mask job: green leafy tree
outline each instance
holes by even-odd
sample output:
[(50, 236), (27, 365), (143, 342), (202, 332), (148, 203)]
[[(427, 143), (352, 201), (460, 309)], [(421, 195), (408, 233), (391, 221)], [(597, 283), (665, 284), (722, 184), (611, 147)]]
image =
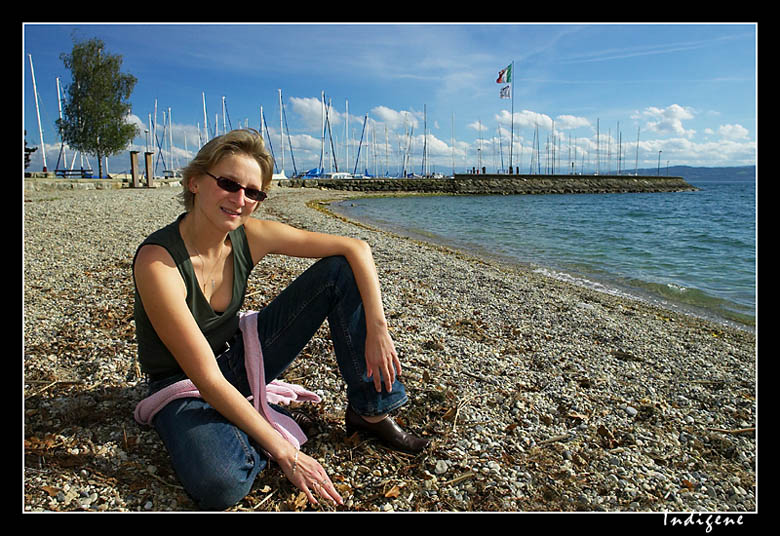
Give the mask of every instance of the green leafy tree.
[(26, 129), (24, 132), (25, 136), (24, 141), (24, 168), (27, 169), (30, 164), (31, 154), (39, 149), (36, 147), (31, 148), (27, 146), (26, 135)]
[(72, 149), (96, 156), (100, 177), (102, 177), (102, 159), (124, 150), (138, 134), (138, 128), (126, 121), (132, 109), (128, 100), (137, 81), (134, 76), (120, 72), (123, 57), (106, 53), (103, 40), (93, 39), (79, 42), (74, 40), (72, 53), (59, 55), (66, 67), (72, 73), (72, 83), (66, 86), (66, 97), (63, 109), (63, 119), (57, 119), (62, 138)]

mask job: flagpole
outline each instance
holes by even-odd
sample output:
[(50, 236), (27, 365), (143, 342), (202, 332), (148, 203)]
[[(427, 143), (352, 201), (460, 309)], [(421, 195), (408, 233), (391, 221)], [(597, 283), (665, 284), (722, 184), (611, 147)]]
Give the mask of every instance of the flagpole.
[(512, 87), (511, 88), (511, 123), (510, 146), (510, 170), (512, 170), (513, 164), (513, 131), (514, 109), (514, 60), (513, 60), (510, 74)]

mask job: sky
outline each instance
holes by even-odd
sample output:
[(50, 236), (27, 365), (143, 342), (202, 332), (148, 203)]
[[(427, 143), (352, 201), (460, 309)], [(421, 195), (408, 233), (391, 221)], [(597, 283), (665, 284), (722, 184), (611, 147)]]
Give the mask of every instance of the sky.
[[(74, 40), (101, 39), (109, 53), (123, 57), (121, 71), (137, 77), (129, 120), (139, 126), (139, 135), (126, 150), (108, 159), (110, 174), (130, 169), (130, 150), (146, 151), (150, 145), (150, 116), (163, 149), (154, 155), (156, 175), (186, 165), (203, 143), (224, 128), (261, 128), (261, 106), (276, 163), (288, 176), (321, 166), (327, 171), (354, 171), (358, 147), (362, 156), (356, 169), (374, 174), (409, 172), (461, 173), (482, 165), (490, 172), (509, 168), (510, 162), (522, 172), (633, 172), (635, 168), (682, 165), (715, 167), (757, 164), (757, 24), (356, 24), (52, 24), (23, 23), (23, 122), (28, 146), (41, 147), (30, 57), (34, 71), (48, 170), (54, 170), (62, 149), (55, 122), (58, 117), (57, 77), (63, 99), (72, 80), (59, 55), (71, 53)], [(513, 65), (512, 99), (500, 98), (499, 71)], [(82, 163), (67, 146), (60, 168)], [(43, 163), (39, 149), (26, 171), (42, 171)], [(322, 140), (323, 92), (330, 126)], [(287, 122), (281, 138), (279, 89)]]

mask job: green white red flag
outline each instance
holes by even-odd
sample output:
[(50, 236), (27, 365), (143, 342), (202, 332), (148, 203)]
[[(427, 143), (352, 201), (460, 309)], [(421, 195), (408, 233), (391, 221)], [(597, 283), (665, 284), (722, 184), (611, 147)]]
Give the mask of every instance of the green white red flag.
[(512, 80), (512, 65), (510, 64), (505, 68), (499, 71), (498, 79), (495, 81), (498, 83), (510, 83)]

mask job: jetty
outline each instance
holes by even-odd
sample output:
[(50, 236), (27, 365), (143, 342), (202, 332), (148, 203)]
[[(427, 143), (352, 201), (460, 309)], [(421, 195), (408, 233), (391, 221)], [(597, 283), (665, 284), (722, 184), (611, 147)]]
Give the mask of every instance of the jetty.
[(464, 195), (570, 194), (577, 193), (634, 193), (694, 191), (699, 190), (678, 176), (616, 175), (552, 175), (456, 174), (452, 177), (438, 178), (367, 178), (345, 179), (289, 179), (279, 181), (279, 186), (288, 187), (318, 188), (333, 190), (387, 193), (399, 192)]

